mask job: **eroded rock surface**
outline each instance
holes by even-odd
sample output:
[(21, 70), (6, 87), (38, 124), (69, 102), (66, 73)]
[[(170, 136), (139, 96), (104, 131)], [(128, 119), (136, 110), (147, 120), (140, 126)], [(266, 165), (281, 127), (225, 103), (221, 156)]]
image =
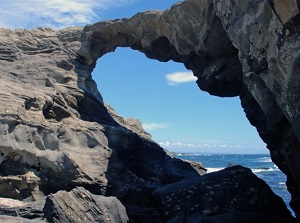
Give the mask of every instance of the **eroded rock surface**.
[(250, 1), (216, 0), (212, 1), (198, 0), (189, 0), (176, 4), (164, 12), (156, 11), (143, 12), (129, 19), (123, 19), (101, 22), (84, 28), (84, 32), (80, 54), (86, 59), (86, 63), (95, 66), (97, 59), (106, 53), (112, 51), (117, 47), (128, 47), (139, 50), (149, 57), (162, 61), (171, 60), (182, 63), (197, 76), (200, 89), (221, 97), (232, 96), (239, 96), (243, 108), (250, 123), (256, 127), (261, 137), (266, 143), (272, 159), (287, 176), (287, 186), (292, 195), (292, 206), (297, 213), (300, 206), (300, 177), (299, 172), (300, 146), (299, 141), (300, 133), (299, 116), (300, 112), (299, 95), (299, 34), (300, 28), (299, 1), (290, 0), (286, 1)]
[[(293, 221), (282, 201), (259, 183), (252, 185), (257, 194), (268, 194), (271, 200), (255, 199), (258, 209), (250, 211), (248, 206), (242, 210), (239, 204), (233, 204), (212, 216), (206, 210), (214, 210), (211, 202), (201, 203), (209, 206), (196, 212), (174, 212), (174, 220), (165, 213), (164, 195), (164, 188), (176, 188), (179, 183), (183, 192), (207, 172), (200, 163), (188, 162), (174, 158), (151, 140), (151, 136), (143, 130), (138, 120), (122, 118), (104, 102), (91, 75), (97, 59), (118, 47), (129, 47), (140, 51), (150, 58), (162, 61), (172, 60), (182, 63), (197, 76), (200, 89), (221, 97), (239, 96), (250, 123), (255, 126), (270, 150), (272, 159), (288, 177), (287, 186), (292, 195), (292, 206), (297, 213), (300, 198), (299, 151), (299, 105), (298, 101), (299, 43), (298, 1), (282, 5), (277, 1), (186, 0), (165, 11), (150, 11), (137, 14), (134, 18), (100, 22), (91, 26), (67, 28), (59, 31), (50, 29), (16, 30), (0, 29), (0, 196), (10, 205), (0, 205), (0, 218), (18, 222), (45, 221), (45, 214), (49, 221), (62, 222), (66, 220), (76, 223), (76, 213), (80, 219), (91, 219), (96, 222), (99, 211), (84, 212), (88, 206), (98, 207), (110, 196), (114, 197), (118, 208), (125, 207), (120, 215), (110, 209), (109, 217), (119, 216), (119, 222), (126, 222), (127, 216), (130, 222), (183, 222), (195, 219), (199, 222), (237, 222), (243, 219), (247, 222), (264, 222), (275, 217), (284, 221)], [(209, 174), (204, 178), (212, 182), (220, 181), (218, 174)], [(76, 202), (78, 213), (70, 208), (69, 198)], [(244, 175), (238, 175), (230, 182), (240, 182)], [(218, 197), (214, 197), (214, 203), (222, 202)], [(81, 201), (79, 194), (85, 194), (86, 198)], [(245, 191), (241, 190), (235, 196), (241, 196)], [(60, 206), (59, 202), (66, 202), (65, 206)], [(226, 201), (231, 202), (229, 193)]]
[(117, 198), (113, 197), (105, 197), (101, 195), (93, 195), (83, 188), (79, 187), (80, 188), (76, 188), (69, 192), (64, 191), (60, 191), (48, 197), (44, 208), (45, 216), (49, 222), (79, 222), (83, 223), (88, 222), (112, 222), (112, 223), (116, 222), (125, 223), (129, 221), (125, 208)]
[[(239, 166), (234, 166), (223, 170), (192, 179), (186, 179), (174, 184), (162, 186), (153, 192), (154, 197), (160, 205), (162, 211), (167, 222), (221, 222), (221, 218), (225, 222), (257, 222), (284, 223), (293, 222), (289, 212), (280, 198), (274, 195), (270, 188), (267, 184), (252, 173), (250, 169)], [(236, 216), (230, 218), (229, 215)]]
[[(76, 27), (57, 31), (50, 29), (22, 30), (13, 31), (1, 28), (0, 37), (0, 70), (1, 74), (0, 91), (1, 98), (0, 103), (0, 197), (17, 200), (24, 203), (12, 202), (10, 206), (0, 206), (1, 214), (19, 220), (14, 218), (34, 219), (38, 221), (44, 221), (43, 210), (47, 196), (51, 194), (56, 194), (60, 191), (70, 191), (77, 187), (82, 187), (95, 195), (115, 196), (122, 202), (130, 219), (160, 219), (160, 215), (152, 200), (151, 194), (154, 189), (163, 185), (176, 182), (186, 178), (198, 176), (207, 172), (200, 163), (186, 162), (172, 157), (151, 139), (150, 135), (143, 130), (139, 121), (132, 119), (123, 119), (112, 108), (104, 104), (95, 84), (90, 75), (92, 68), (84, 63), (79, 53), (82, 28)], [(79, 215), (84, 219), (88, 215), (83, 213)]]

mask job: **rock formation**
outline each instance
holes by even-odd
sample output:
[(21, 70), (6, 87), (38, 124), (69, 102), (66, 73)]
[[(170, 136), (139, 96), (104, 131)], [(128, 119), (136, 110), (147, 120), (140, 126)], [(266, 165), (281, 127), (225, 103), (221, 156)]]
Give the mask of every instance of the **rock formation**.
[[(257, 188), (265, 188), (267, 184), (254, 175), (251, 170), (240, 166), (235, 166), (196, 178), (183, 180), (177, 183), (163, 186), (153, 192), (153, 196), (157, 201), (168, 223), (169, 222), (243, 222), (256, 222), (263, 218), (265, 222), (288, 222), (292, 220), (287, 217), (291, 214), (284, 207), (282, 203), (278, 202), (279, 197), (274, 197), (270, 189), (266, 190), (260, 190)], [(263, 212), (257, 211), (262, 209)]]
[[(96, 195), (114, 196), (121, 200), (126, 207), (130, 206), (133, 211), (128, 211), (130, 218), (137, 210), (141, 216), (144, 211), (137, 208), (143, 203), (145, 212), (159, 214), (151, 202), (151, 192), (157, 187), (183, 179), (204, 174), (205, 170), (200, 163), (184, 162), (170, 156), (141, 129), (138, 121), (123, 119), (108, 106), (104, 104), (95, 84), (90, 75), (91, 68), (82, 63), (79, 53), (82, 28), (78, 27), (57, 31), (49, 29), (25, 30), (19, 30), (13, 31), (1, 28), (0, 34), (1, 94), (0, 119), (0, 150), (1, 154), (0, 171), (0, 196), (9, 199), (16, 199), (23, 202), (14, 204), (8, 208), (3, 207), (3, 214), (16, 217), (37, 218), (44, 219), (43, 210), (47, 196), (62, 191), (69, 191), (77, 187), (82, 187)], [(53, 203), (53, 210), (60, 210), (54, 203), (69, 197), (61, 192), (51, 197), (46, 207)], [(65, 219), (53, 214), (53, 219)], [(52, 216), (47, 209), (47, 219)]]
[(141, 51), (148, 57), (163, 61), (171, 60), (182, 63), (197, 76), (199, 88), (212, 94), (223, 97), (240, 96), (241, 104), (251, 124), (256, 127), (258, 132), (267, 145), (272, 159), (287, 176), (287, 186), (292, 195), (292, 205), (295, 211), (300, 208), (300, 161), (299, 140), (300, 134), (299, 115), (300, 109), (298, 84), (299, 86), (300, 46), (299, 33), (300, 29), (298, 1), (293, 0), (287, 1), (250, 1), (216, 0), (212, 1), (198, 0), (189, 0), (176, 4), (164, 12), (154, 11), (140, 13), (129, 19), (106, 21), (85, 27), (82, 42), (81, 55), (86, 59), (86, 63), (95, 66), (97, 59), (106, 53), (112, 51), (117, 47), (129, 47)]
[(76, 188), (69, 192), (64, 191), (60, 191), (55, 194), (48, 197), (44, 208), (46, 217), (49, 222), (118, 222), (123, 223), (128, 222), (128, 219), (125, 208), (116, 197), (105, 197), (101, 195), (94, 195), (90, 193), (80, 186), (79, 188)]
[[(41, 28), (33, 30), (16, 30), (0, 29), (0, 198), (0, 219), (4, 221), (29, 222), (80, 222), (102, 222), (108, 219), (119, 222), (182, 222), (186, 221), (209, 222), (288, 222), (294, 221), (281, 200), (271, 192), (269, 187), (258, 179), (248, 170), (241, 167), (231, 167), (220, 173), (203, 175), (206, 171), (202, 164), (180, 160), (173, 157), (152, 141), (150, 135), (143, 130), (139, 121), (120, 117), (110, 106), (105, 105), (91, 74), (99, 58), (117, 47), (129, 47), (140, 51), (148, 57), (162, 61), (172, 60), (182, 63), (197, 76), (199, 88), (212, 94), (223, 97), (239, 96), (245, 112), (251, 124), (255, 126), (263, 140), (267, 143), (272, 159), (287, 176), (287, 186), (292, 195), (292, 207), (298, 214), (300, 197), (300, 177), (298, 173), (300, 163), (299, 138), (298, 74), (299, 70), (299, 18), (298, 1), (289, 0), (284, 5), (281, 1), (186, 0), (165, 11), (151, 11), (140, 13), (132, 18), (101, 22), (93, 25), (56, 30)], [(208, 198), (185, 200), (188, 193), (193, 193)], [(217, 185), (223, 185), (229, 192), (218, 197)], [(178, 201), (184, 202), (185, 206), (174, 209)], [(208, 182), (212, 182), (211, 186), (197, 187)], [(179, 200), (169, 200), (173, 193)], [(247, 185), (241, 184), (245, 178), (249, 180)], [(243, 197), (247, 192), (247, 199), (237, 199)]]

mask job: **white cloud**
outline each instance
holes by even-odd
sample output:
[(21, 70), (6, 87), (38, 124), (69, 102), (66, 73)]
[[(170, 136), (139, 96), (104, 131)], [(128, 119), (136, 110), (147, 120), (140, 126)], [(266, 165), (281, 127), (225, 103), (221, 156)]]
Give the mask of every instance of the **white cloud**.
[(142, 124), (145, 131), (152, 131), (156, 129), (163, 129), (168, 127), (168, 124), (164, 123), (144, 123)]
[(228, 153), (235, 154), (233, 153), (249, 154), (247, 153), (252, 154), (267, 153), (268, 151), (265, 147), (265, 145), (254, 145), (256, 146), (250, 145), (234, 145), (216, 144), (205, 144), (207, 143), (199, 144), (188, 143), (178, 142), (172, 142), (168, 141), (166, 142), (159, 142), (159, 145), (164, 148), (172, 152), (181, 152), (179, 153), (185, 152), (189, 153), (190, 152), (197, 152), (212, 153), (216, 153), (220, 154), (224, 153)]
[(216, 144), (206, 144), (208, 143), (200, 144), (187, 143), (179, 142), (172, 142), (166, 141), (168, 142), (159, 142), (160, 146), (164, 148), (187, 148), (204, 149), (211, 148), (226, 149), (230, 149), (253, 148), (261, 148), (265, 146), (261, 145), (263, 146), (248, 146), (234, 145)]
[(99, 15), (102, 11), (115, 7), (120, 7), (138, 1), (136, 0), (113, 0), (115, 1), (107, 0), (29, 0), (31, 1), (17, 0), (12, 1), (6, 0), (0, 0), (1, 7), (0, 10), (0, 24), (1, 28), (27, 28), (27, 29), (39, 27), (47, 27), (60, 28), (79, 25), (85, 25), (100, 20)]
[(192, 72), (174, 72), (176, 73), (167, 74), (165, 77), (169, 85), (173, 85), (173, 86), (178, 84), (190, 82), (195, 82), (197, 79), (198, 78), (194, 76)]

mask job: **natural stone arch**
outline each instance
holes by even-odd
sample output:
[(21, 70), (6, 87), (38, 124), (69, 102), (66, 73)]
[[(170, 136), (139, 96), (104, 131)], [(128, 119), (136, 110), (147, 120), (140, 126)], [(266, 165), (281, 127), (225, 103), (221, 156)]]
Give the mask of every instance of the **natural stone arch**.
[[(124, 19), (101, 22), (84, 28), (82, 36), (80, 54), (86, 65), (93, 69), (98, 58), (109, 52), (114, 51), (116, 47), (129, 47), (140, 51), (150, 58), (162, 61), (172, 60), (182, 63), (198, 77), (198, 84), (200, 89), (221, 97), (240, 96), (243, 108), (251, 124), (255, 126), (262, 139), (266, 142), (271, 154), (271, 158), (288, 177), (288, 187), (291, 192), (293, 201), (298, 200), (300, 192), (300, 181), (298, 171), (292, 164), (298, 162), (298, 150), (300, 146), (297, 127), (297, 117), (291, 117), (287, 105), (283, 99), (280, 89), (285, 89), (286, 83), (279, 80), (285, 76), (285, 66), (296, 66), (294, 60), (288, 62), (284, 58), (285, 52), (290, 51), (296, 53), (298, 48), (290, 48), (291, 42), (284, 43), (283, 33), (285, 28), (274, 10), (273, 5), (269, 2), (262, 2), (258, 1), (238, 4), (228, 3), (222, 0), (210, 2), (204, 1), (189, 0), (174, 5), (164, 12), (158, 11), (151, 11), (140, 13), (129, 19)], [(249, 23), (249, 19), (243, 11), (256, 15)], [(282, 136), (282, 129), (289, 134)], [(273, 30), (268, 28), (272, 21)], [(295, 38), (293, 44), (297, 45)], [(285, 101), (290, 102), (290, 97)]]
[[(124, 19), (100, 22), (94, 25), (85, 27), (82, 36), (82, 45), (80, 53), (88, 65), (94, 67), (98, 58), (109, 52), (113, 51), (118, 47), (128, 47), (140, 51), (150, 58), (162, 61), (167, 61), (171, 60), (182, 63), (198, 77), (199, 81), (197, 82), (200, 88), (214, 95), (221, 96), (238, 96), (241, 90), (242, 74), (237, 54), (238, 52), (232, 45), (226, 34), (221, 21), (214, 12), (213, 4), (203, 4), (197, 1), (186, 1), (181, 4), (176, 4), (166, 11), (151, 11), (140, 13), (129, 19)], [(193, 10), (198, 7), (201, 11)], [(204, 15), (199, 18), (199, 14)]]
[[(201, 79), (200, 87), (214, 94), (233, 94), (229, 87), (239, 83), (235, 95), (239, 95), (249, 120), (258, 130), (270, 149), (272, 158), (288, 177), (288, 187), (292, 194), (294, 210), (299, 210), (299, 169), (295, 164), (299, 163), (299, 136), (297, 89), (299, 61), (299, 28), (296, 21), (283, 22), (282, 12), (275, 6), (277, 14), (273, 12), (272, 1), (246, 1), (216, 0), (208, 3), (204, 0), (186, 0), (180, 10), (180, 3), (165, 12), (142, 13), (136, 24), (128, 26), (133, 20), (128, 19), (101, 23), (105, 25), (104, 34), (93, 29), (98, 25), (86, 27), (90, 35), (83, 31), (80, 26), (57, 31), (52, 29), (16, 30), (0, 29), (0, 62), (1, 66), (0, 135), (1, 181), (5, 185), (0, 195), (25, 200), (35, 197), (39, 204), (36, 212), (36, 206), (30, 202), (28, 206), (19, 206), (19, 202), (13, 202), (14, 208), (0, 207), (5, 213), (19, 217), (45, 219), (43, 215), (51, 222), (58, 216), (64, 218), (69, 214), (79, 214), (84, 218), (91, 214), (86, 209), (82, 202), (82, 196), (78, 197), (80, 209), (70, 206), (58, 211), (43, 212), (41, 205), (47, 200), (52, 207), (59, 207), (58, 203), (68, 204), (65, 191), (56, 205), (51, 202), (55, 196), (49, 194), (64, 190), (70, 190), (76, 187), (85, 187), (70, 194), (86, 194), (86, 190), (96, 194), (114, 195), (121, 199), (128, 198), (136, 205), (129, 213), (133, 217), (138, 213), (139, 219), (135, 222), (145, 222), (145, 217), (151, 222), (161, 222), (172, 218), (214, 221), (256, 219), (248, 222), (257, 222), (260, 218), (264, 222), (294, 222), (283, 202), (272, 194), (269, 187), (260, 181), (249, 185), (249, 176), (254, 176), (250, 170), (237, 166), (215, 174), (208, 174), (204, 177), (199, 177), (205, 170), (199, 163), (187, 162), (174, 158), (155, 143), (116, 123), (104, 106), (91, 75), (95, 61), (100, 55), (97, 50), (102, 50), (102, 55), (106, 52), (131, 41), (129, 46), (143, 52), (152, 57), (163, 58), (164, 53), (152, 46), (155, 40), (159, 39), (157, 45), (166, 44), (166, 37), (170, 43), (165, 59), (171, 59), (182, 62)], [(213, 178), (218, 185), (221, 178), (231, 185), (228, 191), (216, 187), (214, 194), (221, 192), (227, 197), (223, 210), (213, 208), (221, 201), (219, 196), (210, 197), (211, 191), (203, 190), (208, 199), (215, 198), (215, 203), (208, 200), (195, 212), (197, 216), (190, 212), (185, 189), (181, 192), (183, 200), (173, 199), (183, 205), (191, 215), (187, 216), (174, 206), (160, 201), (159, 207), (152, 194), (153, 190), (157, 190), (156, 196), (168, 186), (177, 190), (177, 183), (181, 182), (186, 190), (192, 178), (210, 182)], [(201, 48), (205, 29), (209, 33), (217, 29), (218, 41), (212, 41), (208, 48)], [(207, 24), (197, 20), (199, 14), (216, 18), (217, 23), (209, 31)], [(231, 194), (238, 191), (233, 185), (244, 185), (239, 194), (242, 206), (234, 204)], [(164, 204), (173, 211), (180, 211), (176, 213), (170, 212), (163, 216), (160, 211)], [(101, 36), (111, 32), (118, 38), (101, 40)], [(259, 205), (244, 206), (256, 196)], [(229, 43), (229, 55), (218, 42)], [(175, 15), (171, 30), (167, 14)], [(239, 66), (211, 66), (224, 63), (230, 65), (230, 61)], [(214, 14), (212, 8), (215, 8), (224, 26)], [(200, 203), (198, 197), (191, 196), (196, 204)], [(91, 196), (87, 195), (85, 200), (91, 205)], [(246, 188), (249, 196), (242, 200)], [(113, 48), (108, 40), (117, 41)], [(216, 43), (219, 47), (212, 50), (208, 50)], [(186, 14), (184, 8), (194, 12)], [(233, 67), (243, 72), (235, 73)], [(195, 187), (193, 193), (202, 191)], [(230, 174), (230, 182), (224, 173)], [(145, 205), (142, 214), (139, 208)], [(164, 28), (166, 32), (156, 34)], [(190, 32), (191, 38), (185, 38)], [(143, 23), (143, 18), (150, 19)], [(193, 18), (197, 19), (193, 22), (189, 22)], [(259, 192), (249, 188), (257, 188)], [(237, 58), (239, 52), (239, 65)]]

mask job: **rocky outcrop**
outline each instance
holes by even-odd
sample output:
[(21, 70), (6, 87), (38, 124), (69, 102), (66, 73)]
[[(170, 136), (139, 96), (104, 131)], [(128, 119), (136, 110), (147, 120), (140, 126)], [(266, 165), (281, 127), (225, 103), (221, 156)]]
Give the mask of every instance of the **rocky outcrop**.
[(128, 219), (125, 208), (120, 202), (119, 200), (114, 197), (105, 197), (101, 195), (94, 195), (90, 193), (80, 186), (79, 188), (76, 188), (69, 192), (64, 191), (60, 191), (55, 194), (48, 197), (44, 208), (44, 212), (46, 217), (49, 222), (84, 222), (118, 222), (123, 223), (128, 222)]
[(299, 115), (299, 45), (299, 33), (300, 29), (299, 14), (299, 1), (290, 0), (286, 1), (246, 1), (216, 0), (212, 1), (198, 0), (187, 0), (173, 6), (164, 12), (152, 11), (140, 13), (129, 19), (123, 19), (101, 22), (84, 28), (80, 53), (89, 65), (95, 66), (98, 58), (118, 47), (129, 47), (140, 51), (148, 57), (163, 61), (171, 60), (182, 63), (197, 76), (200, 89), (221, 97), (240, 96), (242, 106), (251, 124), (255, 126), (262, 139), (266, 142), (272, 159), (287, 176), (287, 186), (292, 195), (292, 206), (297, 213), (300, 206), (300, 186), (299, 163), (300, 149), (299, 138), (300, 134)]
[[(250, 123), (255, 126), (270, 150), (272, 159), (288, 177), (287, 185), (292, 195), (292, 207), (297, 211), (299, 206), (297, 202), (300, 197), (298, 168), (299, 164), (298, 99), (297, 85), (299, 36), (298, 10), (297, 3), (283, 4), (278, 1), (270, 1), (186, 0), (165, 11), (150, 11), (138, 14), (130, 19), (107, 21), (84, 27), (74, 27), (57, 31), (52, 29), (14, 30), (0, 29), (0, 194), (2, 198), (0, 208), (0, 220), (22, 222), (66, 222), (84, 221), (99, 222), (106, 218), (121, 222), (179, 222), (194, 220), (201, 222), (265, 222), (275, 218), (283, 222), (294, 221), (281, 201), (270, 189), (247, 170), (235, 167), (217, 174), (208, 174), (201, 178), (207, 171), (200, 163), (189, 162), (176, 159), (151, 140), (151, 136), (143, 130), (138, 120), (121, 118), (110, 106), (105, 105), (91, 74), (98, 58), (118, 47), (129, 47), (139, 50), (147, 56), (162, 61), (172, 60), (182, 63), (197, 76), (200, 89), (221, 97), (239, 96)], [(203, 194), (206, 199), (183, 200), (193, 185), (212, 183), (211, 187), (217, 186), (219, 181), (229, 192), (222, 194), (207, 187), (190, 190), (195, 194)], [(173, 210), (174, 201), (167, 198), (173, 191), (186, 204), (183, 208)], [(248, 192), (247, 199), (232, 199), (243, 196)], [(197, 208), (191, 211), (191, 203)], [(245, 178), (251, 183), (244, 185)]]
[[(122, 202), (130, 219), (140, 219), (147, 218), (160, 219), (160, 215), (152, 200), (151, 192), (161, 186), (207, 173), (200, 163), (187, 162), (171, 157), (156, 143), (151, 140), (149, 135), (142, 129), (139, 121), (132, 119), (124, 119), (108, 106), (104, 104), (95, 84), (90, 75), (91, 67), (85, 64), (79, 54), (82, 27), (76, 27), (57, 31), (50, 29), (22, 30), (13, 31), (1, 28), (0, 35), (0, 70), (1, 74), (0, 91), (0, 196), (4, 199), (14, 199), (9, 206), (4, 205), (0, 207), (2, 218), (26, 222), (28, 218), (36, 221), (45, 221), (44, 211), (49, 221), (64, 221), (69, 218), (71, 222), (76, 222), (74, 217), (75, 212), (59, 213), (64, 210), (57, 204), (65, 198), (67, 203), (70, 196), (76, 196), (66, 192), (74, 189), (73, 193), (83, 188), (90, 192), (81, 192), (87, 194), (92, 193), (96, 196), (109, 196), (114, 200)], [(88, 208), (89, 200), (82, 201), (78, 198), (74, 198), (83, 213), (77, 213), (80, 219), (89, 219), (90, 215), (98, 215), (98, 211), (94, 212), (84, 212), (83, 207)], [(109, 212), (109, 217), (113, 219), (115, 214)], [(91, 202), (95, 207), (101, 204)], [(109, 202), (100, 197), (101, 202)], [(44, 206), (48, 195), (47, 205)], [(122, 214), (122, 221), (126, 221)], [(57, 211), (58, 215), (52, 214)]]
[[(154, 199), (156, 199), (167, 222), (223, 222), (256, 222), (260, 222), (262, 218), (264, 222), (277, 223), (288, 223), (293, 222), (289, 211), (285, 209), (285, 205), (279, 197), (275, 196), (266, 183), (254, 175), (251, 170), (240, 166), (234, 166), (223, 170), (192, 179), (186, 179), (174, 184), (162, 186), (153, 192)], [(262, 190), (257, 188), (265, 188)]]

